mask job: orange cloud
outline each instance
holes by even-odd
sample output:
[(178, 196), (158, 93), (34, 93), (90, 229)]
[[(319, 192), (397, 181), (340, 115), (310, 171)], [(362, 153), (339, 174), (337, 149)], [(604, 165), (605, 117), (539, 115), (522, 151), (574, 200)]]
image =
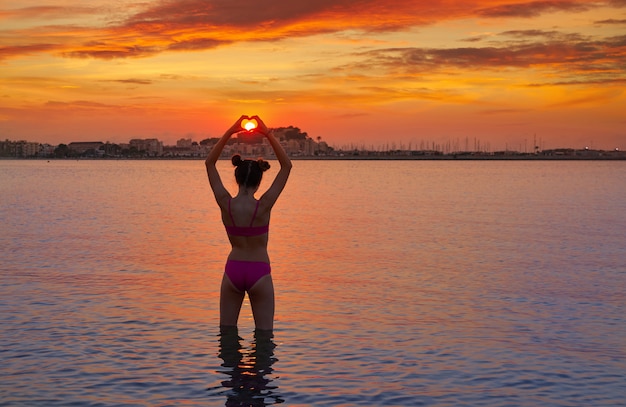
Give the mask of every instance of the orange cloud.
[(563, 101), (551, 104), (546, 107), (553, 108), (567, 108), (584, 105), (591, 106), (595, 106), (609, 102), (617, 99), (624, 93), (620, 90), (616, 89), (602, 89), (604, 90), (594, 91), (590, 95), (577, 96), (569, 98)]
[[(301, 2), (290, 1), (230, 0), (170, 0), (147, 3), (144, 9), (112, 22), (113, 15), (101, 16), (99, 26), (94, 24), (57, 26), (31, 26), (17, 30), (5, 29), (0, 34), (11, 44), (0, 48), (0, 59), (41, 52), (57, 53), (65, 57), (108, 59), (146, 57), (169, 51), (187, 51), (206, 50), (242, 41), (271, 41), (354, 29), (366, 32), (396, 31), (452, 19), (479, 17), (486, 18), (517, 17), (530, 17), (558, 11), (579, 12), (602, 6), (602, 3), (587, 1), (548, 1), (514, 2), (497, 0), (460, 2), (445, 0), (426, 2), (421, 1), (383, 2), (376, 0), (321, 0)], [(105, 10), (94, 7), (77, 7), (43, 6), (0, 11), (0, 18), (21, 20), (59, 18), (68, 18), (74, 21), (82, 21), (81, 16), (88, 15), (96, 17)], [(614, 7), (626, 6), (626, 1), (610, 1)], [(103, 17), (110, 21), (102, 26)]]
[(79, 100), (80, 101), (66, 102), (52, 101), (48, 101), (45, 105), (46, 107), (53, 108), (70, 109), (75, 110), (76, 108), (85, 109), (104, 109), (119, 108), (119, 106), (109, 105), (101, 103), (89, 101)]
[(69, 15), (77, 16), (96, 13), (98, 10), (92, 7), (83, 7), (75, 6), (71, 7), (57, 6), (38, 6), (34, 7), (28, 7), (6, 10), (0, 10), (0, 19), (42, 19), (40, 18), (50, 19), (65, 18)]

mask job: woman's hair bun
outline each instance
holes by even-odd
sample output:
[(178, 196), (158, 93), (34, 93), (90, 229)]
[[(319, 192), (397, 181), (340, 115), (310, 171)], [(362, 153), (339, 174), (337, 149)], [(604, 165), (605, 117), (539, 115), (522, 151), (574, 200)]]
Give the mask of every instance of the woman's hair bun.
[(266, 171), (270, 169), (270, 165), (269, 162), (265, 161), (262, 159), (258, 159), (258, 165), (262, 172)]
[(233, 165), (235, 166), (239, 166), (243, 164), (243, 162), (244, 162), (239, 154), (237, 154), (233, 156), (231, 160)]

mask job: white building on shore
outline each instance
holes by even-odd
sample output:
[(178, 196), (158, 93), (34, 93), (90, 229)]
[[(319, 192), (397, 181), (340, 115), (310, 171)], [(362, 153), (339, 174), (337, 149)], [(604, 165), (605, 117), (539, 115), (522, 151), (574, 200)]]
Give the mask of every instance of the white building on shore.
[(129, 144), (131, 148), (134, 147), (139, 151), (143, 151), (147, 155), (153, 157), (159, 157), (163, 155), (163, 143), (154, 137), (150, 139), (134, 139), (130, 140)]

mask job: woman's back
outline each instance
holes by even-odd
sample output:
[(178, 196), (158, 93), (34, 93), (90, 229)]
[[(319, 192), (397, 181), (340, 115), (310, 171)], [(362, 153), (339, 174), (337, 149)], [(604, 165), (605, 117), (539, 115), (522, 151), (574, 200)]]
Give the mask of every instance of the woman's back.
[(242, 260), (247, 259), (257, 261), (269, 261), (267, 250), (270, 213), (263, 208), (259, 201), (249, 196), (243, 196), (239, 195), (229, 200), (227, 211), (222, 210), (222, 219), (226, 229), (232, 249), (228, 259), (235, 260)]

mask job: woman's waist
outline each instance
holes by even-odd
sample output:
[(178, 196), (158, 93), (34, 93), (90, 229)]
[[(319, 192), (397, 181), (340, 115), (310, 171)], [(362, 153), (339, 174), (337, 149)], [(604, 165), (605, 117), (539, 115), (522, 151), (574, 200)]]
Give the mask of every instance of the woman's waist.
[(247, 261), (270, 263), (269, 255), (266, 249), (259, 249), (255, 250), (236, 248), (238, 247), (233, 247), (228, 257), (228, 260)]

